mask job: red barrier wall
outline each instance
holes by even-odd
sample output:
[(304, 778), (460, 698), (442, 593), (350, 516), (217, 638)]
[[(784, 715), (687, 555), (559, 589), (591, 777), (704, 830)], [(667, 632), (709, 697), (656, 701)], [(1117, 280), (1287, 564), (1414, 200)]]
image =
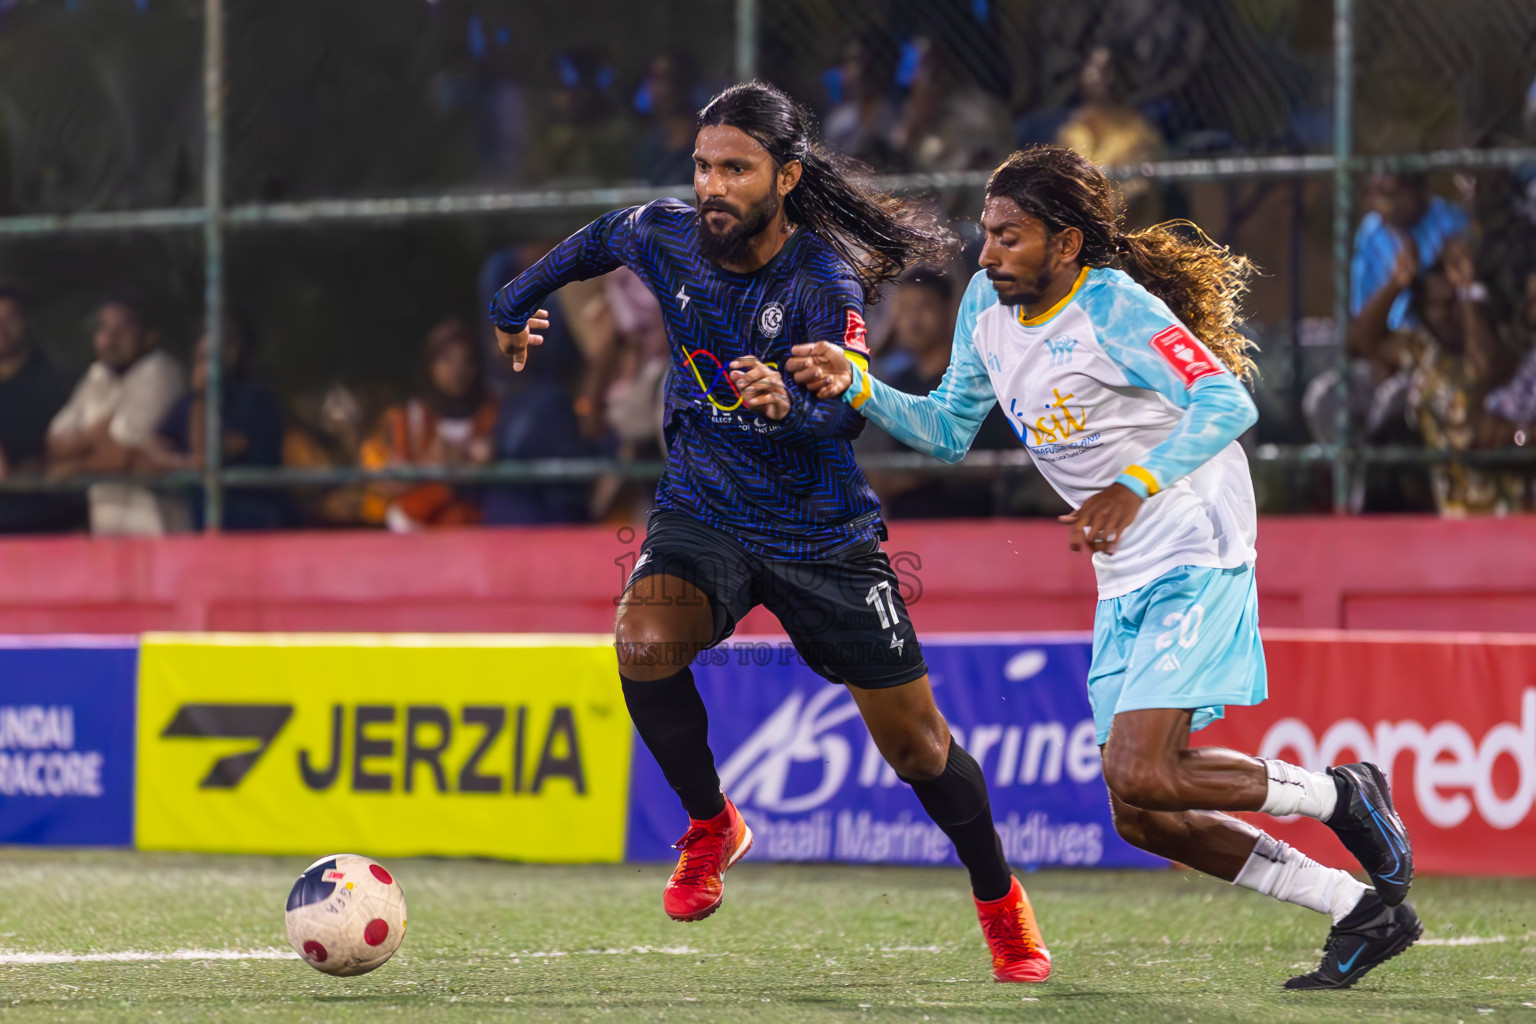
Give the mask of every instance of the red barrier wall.
[[(145, 540), (72, 537), (0, 541), (0, 633), (128, 633), (156, 629), (442, 631), (604, 631), (612, 627), (613, 600), (638, 549), (633, 532), (599, 528), (470, 529), (411, 536), (358, 532)], [(1283, 627), (1536, 631), (1536, 517), (1458, 521), (1418, 518), (1268, 518), (1260, 527), (1259, 587), (1264, 624)], [(1039, 519), (896, 524), (887, 547), (903, 577), (921, 587), (911, 612), (920, 629), (934, 631), (1090, 629), (1095, 598), (1091, 565), (1066, 550), (1064, 528)], [(744, 632), (779, 632), (773, 620), (758, 610), (743, 625)]]
[[(1364, 760), (1378, 764), (1389, 777), (1396, 807), (1413, 841), (1417, 870), (1435, 874), (1536, 876), (1536, 637), (1477, 635), (1331, 634), (1277, 630), (1265, 633), (1265, 648), (1270, 674), (1270, 699), (1255, 708), (1228, 708), (1228, 718), (1195, 735), (1196, 745), (1224, 745), (1320, 770), (1327, 765)], [(1356, 863), (1326, 827), (1307, 819), (1278, 820), (1258, 815), (1254, 823), (1330, 865), (1355, 869)]]

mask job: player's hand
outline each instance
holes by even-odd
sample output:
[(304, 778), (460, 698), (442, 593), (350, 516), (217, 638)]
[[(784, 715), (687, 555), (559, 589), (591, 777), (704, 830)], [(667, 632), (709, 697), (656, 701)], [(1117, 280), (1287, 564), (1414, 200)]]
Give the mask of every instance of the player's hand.
[(510, 360), (514, 372), (521, 372), (527, 360), (528, 347), (541, 345), (544, 339), (540, 332), (549, 328), (549, 312), (540, 308), (527, 322), (523, 330), (514, 334), (506, 333), (498, 327), (495, 330), (498, 347), (504, 357)]
[(824, 341), (796, 345), (792, 347), (792, 356), (784, 366), (796, 382), (820, 399), (831, 399), (842, 395), (852, 384), (851, 365), (842, 347)]
[(1114, 554), (1126, 528), (1130, 526), (1143, 502), (1143, 498), (1122, 484), (1116, 483), (1092, 496), (1072, 513), (1058, 517), (1060, 522), (1069, 525), (1069, 547), (1074, 552), (1086, 549), (1096, 553)]
[(784, 382), (778, 371), (766, 365), (754, 356), (745, 356), (730, 362), (731, 379), (746, 406), (772, 422), (782, 420), (790, 411), (790, 402)]

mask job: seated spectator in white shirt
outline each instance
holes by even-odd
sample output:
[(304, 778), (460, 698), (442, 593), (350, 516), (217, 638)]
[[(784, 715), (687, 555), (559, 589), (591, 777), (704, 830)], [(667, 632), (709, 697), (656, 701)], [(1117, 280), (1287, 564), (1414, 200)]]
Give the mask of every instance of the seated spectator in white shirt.
[[(156, 348), (157, 336), (136, 306), (124, 299), (109, 299), (100, 308), (93, 340), (96, 358), (50, 426), (47, 441), (49, 473), (53, 478), (125, 472), (132, 466), (138, 449), (145, 444), (185, 389), (183, 372), (171, 357)], [(147, 488), (121, 483), (97, 483), (88, 490), (92, 533), (100, 534), (158, 535), (187, 528), (183, 502), (163, 501)]]

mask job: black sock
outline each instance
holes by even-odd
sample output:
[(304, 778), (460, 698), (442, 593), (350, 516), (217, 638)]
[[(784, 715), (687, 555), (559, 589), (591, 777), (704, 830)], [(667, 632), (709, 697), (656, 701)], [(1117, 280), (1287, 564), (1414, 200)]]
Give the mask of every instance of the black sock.
[(902, 780), (910, 785), (930, 817), (954, 843), (958, 857), (969, 871), (973, 893), (977, 899), (985, 901), (1003, 898), (1011, 890), (1012, 878), (993, 820), (985, 780), (979, 764), (951, 738), (945, 770), (936, 778), (929, 780)]
[(621, 677), (622, 688), (628, 710), (639, 734), (692, 819), (708, 819), (720, 814), (725, 805), (712, 753), (707, 743), (707, 712), (695, 685), (691, 669), (687, 666), (666, 679), (644, 682)]

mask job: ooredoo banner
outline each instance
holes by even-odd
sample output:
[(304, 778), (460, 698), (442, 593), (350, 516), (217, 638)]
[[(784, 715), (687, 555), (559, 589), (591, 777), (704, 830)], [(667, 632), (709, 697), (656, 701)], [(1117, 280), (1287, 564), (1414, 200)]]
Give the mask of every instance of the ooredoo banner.
[[(1227, 719), (1198, 735), (1200, 743), (1219, 743), (1320, 770), (1328, 765), (1362, 760), (1376, 762), (1388, 776), (1398, 811), (1410, 833), (1418, 872), (1443, 874), (1536, 876), (1536, 636), (1268, 631), (1264, 641), (1270, 676), (1270, 699), (1258, 708), (1230, 708)], [(1263, 827), (1333, 865), (1354, 867), (1353, 861), (1324, 826), (1308, 820), (1262, 820)]]
[(614, 668), (611, 638), (560, 636), (464, 636), (273, 634), (148, 634), (141, 650), (137, 846), (151, 849), (311, 854), (356, 849), (375, 855), (478, 855), (543, 862), (620, 861), (632, 733)]
[[(710, 714), (710, 739), (725, 790), (754, 829), (754, 859), (926, 865), (958, 863), (947, 837), (933, 825), (908, 787), (900, 783), (871, 740), (846, 687), (828, 684), (798, 661), (788, 641), (738, 639), (702, 656), (693, 672)], [(1126, 845), (1113, 830), (1085, 687), (1090, 648), (1086, 638), (992, 637), (929, 641), (923, 647), (938, 704), (954, 734), (980, 762), (989, 779), (994, 816), (1010, 862), (1017, 868), (1162, 866), (1165, 862)], [(676, 856), (669, 846), (687, 829), (687, 818), (647, 750), (636, 743), (627, 853), (632, 860), (657, 860)]]
[(129, 845), (133, 837), (135, 673), (138, 647), (133, 639), (107, 638), (7, 638), (0, 641), (0, 843), (32, 843), (66, 845)]

